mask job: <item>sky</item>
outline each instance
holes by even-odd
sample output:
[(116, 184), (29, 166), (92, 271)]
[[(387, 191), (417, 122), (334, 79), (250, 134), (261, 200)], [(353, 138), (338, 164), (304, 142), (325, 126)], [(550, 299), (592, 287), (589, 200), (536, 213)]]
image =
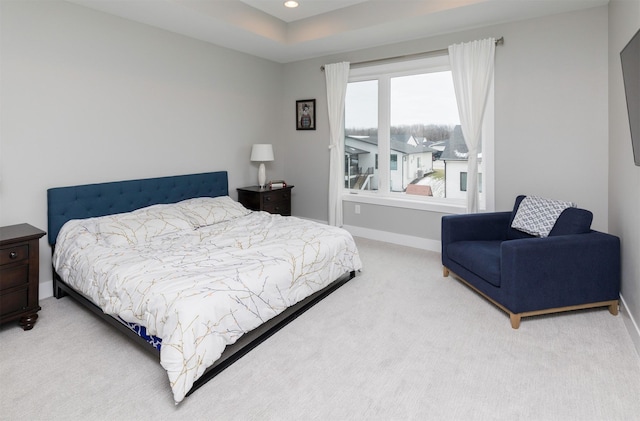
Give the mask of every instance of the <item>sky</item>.
[[(400, 77), (396, 77), (391, 80), (391, 126), (410, 124), (438, 124), (455, 125), (459, 124), (459, 120), (453, 85), (450, 72), (431, 73)], [(366, 81), (350, 83), (347, 90), (346, 105), (345, 128), (364, 128), (377, 127), (377, 81)]]

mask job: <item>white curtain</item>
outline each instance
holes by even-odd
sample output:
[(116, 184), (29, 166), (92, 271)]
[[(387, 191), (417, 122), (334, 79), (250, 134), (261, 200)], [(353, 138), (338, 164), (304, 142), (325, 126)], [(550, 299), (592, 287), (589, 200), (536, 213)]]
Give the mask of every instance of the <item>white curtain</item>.
[(488, 95), (493, 78), (495, 49), (495, 38), (491, 38), (448, 46), (449, 56), (462, 130), (468, 150), (467, 191), (467, 213), (474, 213), (478, 211), (479, 194), (478, 189), (478, 162), (477, 158), (480, 142), (483, 118)]
[(341, 63), (329, 64), (324, 66), (326, 82), (328, 114), (329, 119), (330, 139), (329, 145), (330, 153), (329, 182), (329, 215), (328, 213), (329, 224), (335, 226), (342, 226), (343, 222), (343, 218), (341, 194), (344, 181), (344, 117), (345, 99), (350, 65), (347, 61)]

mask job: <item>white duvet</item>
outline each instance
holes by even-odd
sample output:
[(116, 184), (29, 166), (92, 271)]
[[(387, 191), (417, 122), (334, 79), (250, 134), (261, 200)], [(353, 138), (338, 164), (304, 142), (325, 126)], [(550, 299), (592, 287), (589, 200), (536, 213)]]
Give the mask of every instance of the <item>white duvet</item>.
[(129, 213), (66, 222), (58, 235), (53, 260), (56, 271), (64, 281), (99, 305), (105, 313), (119, 316), (126, 321), (144, 325), (150, 334), (162, 338), (160, 361), (167, 372), (176, 404), (181, 401), (197, 379), (218, 359), (226, 346), (235, 342), (242, 334), (255, 328), (292, 305), (324, 287), (345, 273), (361, 269), (361, 262), (353, 239), (346, 230), (291, 217), (249, 211), (226, 196), (218, 198), (197, 198), (171, 205), (156, 205)]

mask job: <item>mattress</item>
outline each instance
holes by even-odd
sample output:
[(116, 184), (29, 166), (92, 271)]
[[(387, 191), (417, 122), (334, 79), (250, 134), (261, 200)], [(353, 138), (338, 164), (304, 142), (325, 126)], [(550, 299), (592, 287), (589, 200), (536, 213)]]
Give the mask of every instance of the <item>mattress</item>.
[(220, 357), (226, 346), (234, 343), (243, 335), (315, 292), (320, 290), (345, 273), (362, 269), (359, 254), (351, 235), (343, 229), (296, 218), (250, 211), (227, 196), (213, 198), (196, 198), (173, 204), (156, 205), (123, 214), (67, 221), (58, 234), (53, 260), (54, 269), (66, 283), (95, 303), (106, 313), (145, 327), (147, 334), (161, 338), (160, 361), (167, 373), (176, 403), (180, 402), (196, 380)]

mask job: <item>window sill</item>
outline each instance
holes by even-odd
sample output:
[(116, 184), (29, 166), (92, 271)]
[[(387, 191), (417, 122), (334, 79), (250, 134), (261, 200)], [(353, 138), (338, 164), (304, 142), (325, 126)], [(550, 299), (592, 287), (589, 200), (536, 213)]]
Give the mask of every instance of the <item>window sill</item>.
[(400, 194), (392, 196), (383, 196), (376, 193), (364, 192), (359, 193), (344, 191), (341, 198), (345, 202), (353, 202), (377, 205), (429, 211), (451, 214), (462, 214), (466, 213), (466, 205), (463, 200), (432, 198), (412, 197)]

